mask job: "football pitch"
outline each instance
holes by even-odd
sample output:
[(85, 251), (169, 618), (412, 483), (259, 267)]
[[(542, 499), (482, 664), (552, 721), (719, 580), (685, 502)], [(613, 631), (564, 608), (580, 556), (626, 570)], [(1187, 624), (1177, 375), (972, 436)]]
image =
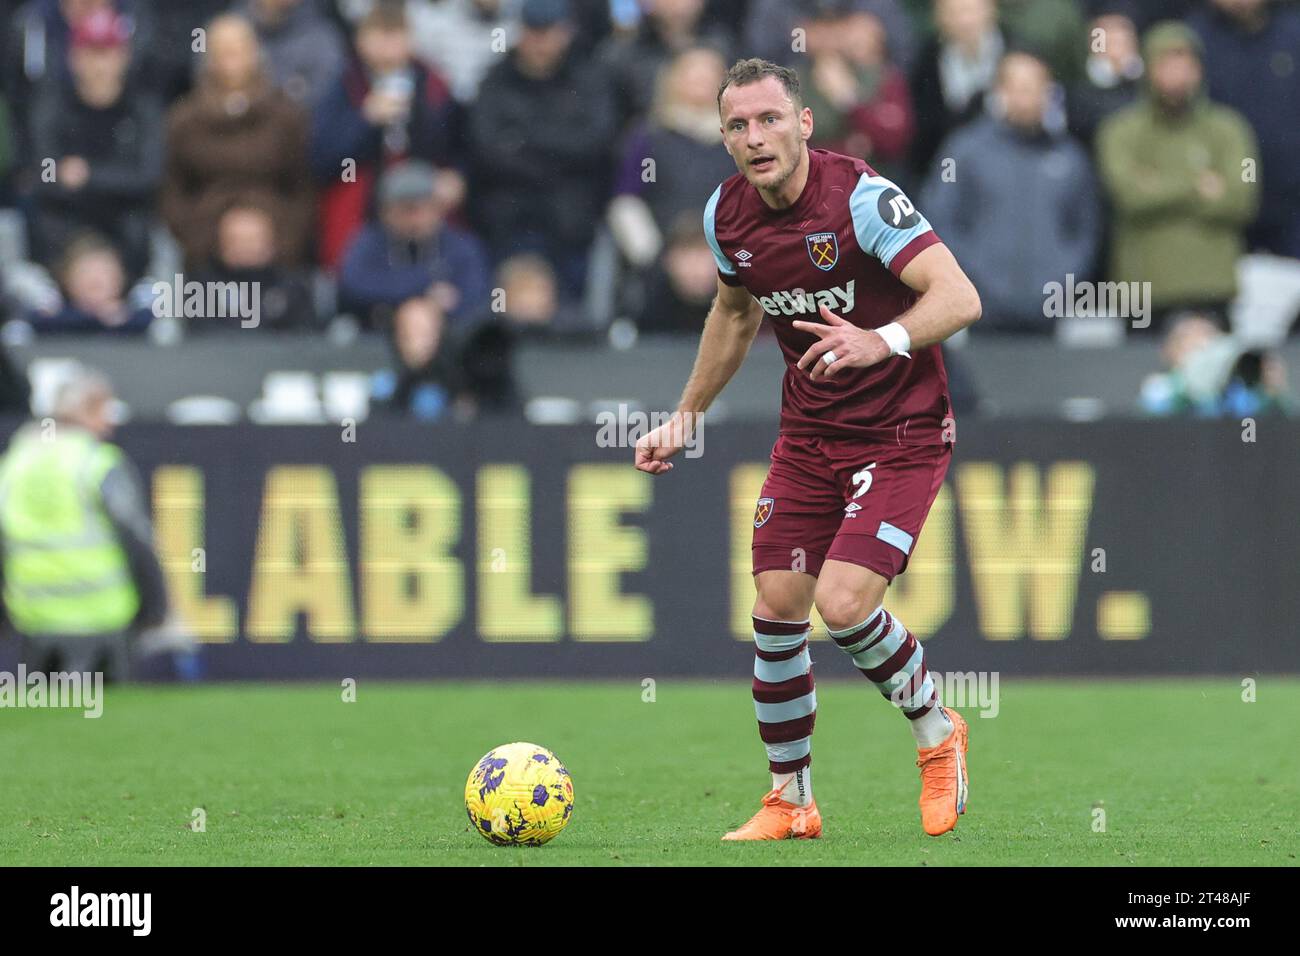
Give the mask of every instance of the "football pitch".
[[(718, 837), (754, 812), (769, 782), (746, 683), (660, 679), (646, 702), (641, 682), (405, 683), (358, 682), (356, 702), (343, 702), (340, 686), (320, 684), (108, 687), (101, 719), (66, 710), (0, 710), (0, 865), (931, 865), (1297, 865), (1300, 851), (1300, 679), (1262, 679), (1256, 702), (1244, 702), (1237, 678), (1102, 682), (1002, 680), (998, 715), (988, 720), (970, 708), (970, 806), (954, 834), (929, 839), (919, 828), (915, 750), (904, 720), (863, 681), (821, 681), (813, 770), (826, 835), (818, 841), (723, 845)], [(575, 783), (575, 813), (567, 829), (544, 848), (495, 847), (471, 830), (462, 804), (465, 779), (479, 756), (496, 745), (522, 739), (551, 748), (566, 763)]]

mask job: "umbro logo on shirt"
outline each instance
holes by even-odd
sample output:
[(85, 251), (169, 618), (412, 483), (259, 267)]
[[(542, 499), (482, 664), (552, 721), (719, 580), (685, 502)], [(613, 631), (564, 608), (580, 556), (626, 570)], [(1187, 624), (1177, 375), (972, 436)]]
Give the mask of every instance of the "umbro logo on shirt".
[(735, 257), (741, 267), (749, 267), (752, 265), (749, 261), (753, 256), (753, 254), (746, 250), (743, 249), (736, 253)]

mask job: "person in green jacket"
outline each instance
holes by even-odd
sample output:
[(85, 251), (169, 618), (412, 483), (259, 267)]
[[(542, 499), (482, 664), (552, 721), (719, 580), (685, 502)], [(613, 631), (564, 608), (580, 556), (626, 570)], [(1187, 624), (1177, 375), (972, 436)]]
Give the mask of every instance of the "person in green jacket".
[(0, 463), (0, 585), (6, 622), (22, 643), (22, 659), (30, 672), (103, 672), (108, 680), (126, 677), (129, 639), (137, 630), (161, 625), (167, 614), (167, 597), (162, 569), (154, 550), (150, 517), (137, 475), (121, 450), (105, 440), (112, 434), (114, 397), (110, 383), (102, 375), (88, 371), (65, 383), (56, 396), (53, 417), (27, 424), (14, 435)]
[(1170, 312), (1187, 308), (1210, 314), (1225, 328), (1228, 302), (1236, 295), (1236, 265), (1245, 250), (1244, 231), (1256, 215), (1258, 203), (1256, 139), (1247, 121), (1236, 110), (1208, 101), (1202, 89), (1201, 44), (1195, 33), (1179, 22), (1169, 21), (1152, 26), (1143, 43), (1149, 85), (1143, 98), (1105, 119), (1098, 130), (1098, 163), (1112, 208), (1112, 237), (1108, 278), (1113, 281), (1150, 283), (1152, 325), (1158, 327)]

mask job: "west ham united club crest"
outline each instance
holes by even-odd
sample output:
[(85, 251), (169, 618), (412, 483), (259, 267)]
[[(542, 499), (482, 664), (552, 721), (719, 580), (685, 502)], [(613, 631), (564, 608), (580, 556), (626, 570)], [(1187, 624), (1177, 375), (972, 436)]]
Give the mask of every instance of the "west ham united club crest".
[(758, 528), (767, 522), (771, 515), (774, 507), (774, 499), (769, 497), (765, 497), (758, 499), (754, 517), (754, 527)]
[(833, 231), (806, 235), (806, 243), (809, 255), (813, 263), (821, 270), (828, 271), (834, 267), (838, 259), (838, 249), (837, 236)]

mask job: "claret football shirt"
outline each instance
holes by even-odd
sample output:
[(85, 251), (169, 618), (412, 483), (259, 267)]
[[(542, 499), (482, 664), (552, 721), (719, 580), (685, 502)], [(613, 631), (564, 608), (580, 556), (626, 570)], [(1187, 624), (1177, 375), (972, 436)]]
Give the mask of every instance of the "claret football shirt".
[(748, 289), (770, 318), (787, 365), (782, 390), (780, 433), (860, 438), (864, 441), (917, 445), (944, 443), (945, 420), (952, 416), (946, 376), (939, 345), (911, 349), (911, 358), (892, 356), (870, 368), (840, 370), (832, 379), (813, 382), (795, 364), (817, 337), (793, 328), (795, 319), (820, 322), (819, 304), (860, 328), (878, 328), (896, 319), (914, 303), (917, 294), (897, 277), (920, 251), (940, 241), (927, 221), (902, 192), (863, 161), (820, 149), (811, 149), (808, 181), (797, 201), (787, 209), (773, 210), (739, 172), (722, 183), (709, 199), (703, 224), (723, 283)]

